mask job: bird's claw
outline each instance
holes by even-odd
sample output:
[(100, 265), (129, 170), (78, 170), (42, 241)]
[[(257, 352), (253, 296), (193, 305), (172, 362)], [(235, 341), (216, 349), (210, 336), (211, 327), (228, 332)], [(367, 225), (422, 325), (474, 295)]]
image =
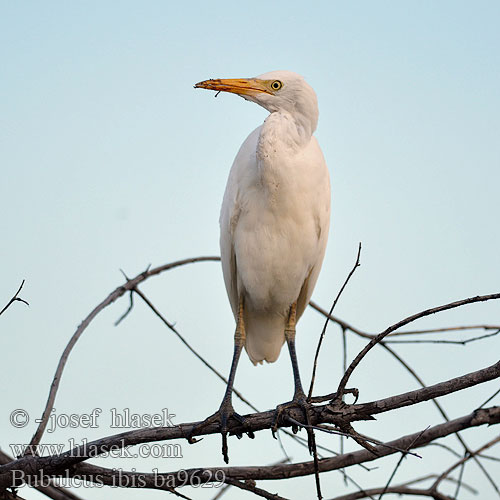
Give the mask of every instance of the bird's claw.
[[(311, 437), (312, 430), (310, 427), (310, 409), (314, 406), (311, 402), (307, 400), (306, 395), (302, 392), (296, 392), (292, 401), (283, 404), (277, 405), (275, 412), (271, 429), (273, 437), (276, 438), (276, 433), (280, 424), (280, 420), (283, 421), (284, 419), (290, 421), (289, 415), (282, 416), (282, 414), (288, 410), (295, 408), (300, 408), (304, 414), (305, 422), (304, 427), (306, 428), (308, 435), (308, 442), (309, 450), (312, 454), (312, 435)], [(291, 421), (291, 429), (294, 434), (298, 433), (299, 427), (298, 423)]]
[[(232, 418), (238, 422), (241, 426), (246, 427), (246, 419), (234, 411), (231, 401), (223, 401), (218, 411), (208, 417), (202, 422), (194, 426), (191, 430), (188, 439), (189, 443), (199, 441), (193, 438), (193, 434), (199, 433), (208, 426), (218, 421), (220, 425), (220, 432), (222, 436), (222, 453), (225, 464), (229, 463), (227, 438), (228, 434), (228, 421)], [(248, 431), (247, 434), (252, 440), (255, 437), (253, 431)], [(238, 432), (234, 434), (240, 439), (244, 433)]]

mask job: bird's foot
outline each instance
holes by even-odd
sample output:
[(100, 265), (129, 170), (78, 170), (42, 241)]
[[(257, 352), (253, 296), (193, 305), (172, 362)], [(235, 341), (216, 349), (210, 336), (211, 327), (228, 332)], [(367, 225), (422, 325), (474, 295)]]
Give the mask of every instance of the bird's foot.
[[(310, 420), (311, 411), (313, 404), (309, 401), (302, 390), (295, 391), (295, 393), (292, 401), (278, 405), (276, 408), (272, 426), (272, 433), (274, 438), (280, 424), (286, 422), (291, 423), (292, 431), (295, 435), (298, 431), (302, 425), (306, 430), (308, 435), (308, 444), (309, 452), (312, 453), (314, 445), (314, 439), (312, 435), (311, 418)], [(289, 410), (298, 408), (301, 409), (303, 413), (305, 422), (303, 425), (289, 414)]]
[[(194, 426), (191, 430), (188, 440), (191, 442), (197, 442), (193, 439), (193, 435), (199, 433), (209, 426), (214, 423), (220, 423), (220, 432), (222, 436), (222, 453), (225, 464), (229, 463), (227, 438), (228, 434), (228, 423), (231, 418), (235, 420), (244, 427), (246, 426), (246, 419), (237, 413), (235, 411), (230, 400), (223, 400), (219, 410), (207, 418), (202, 422)], [(247, 435), (253, 440), (255, 434), (251, 431), (246, 431)], [(242, 431), (234, 434), (240, 439), (242, 436)]]

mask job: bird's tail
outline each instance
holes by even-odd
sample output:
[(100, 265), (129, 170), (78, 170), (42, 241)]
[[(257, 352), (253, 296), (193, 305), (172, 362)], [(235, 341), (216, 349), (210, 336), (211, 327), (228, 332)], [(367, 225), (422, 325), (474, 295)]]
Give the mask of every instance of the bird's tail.
[(246, 314), (244, 319), (245, 323), (246, 337), (245, 348), (250, 359), (254, 365), (259, 363), (262, 364), (264, 360), (269, 363), (275, 362), (278, 358), (282, 347), (285, 341), (284, 333), (285, 323), (285, 319), (283, 315), (267, 313), (258, 313), (253, 310), (250, 314)]

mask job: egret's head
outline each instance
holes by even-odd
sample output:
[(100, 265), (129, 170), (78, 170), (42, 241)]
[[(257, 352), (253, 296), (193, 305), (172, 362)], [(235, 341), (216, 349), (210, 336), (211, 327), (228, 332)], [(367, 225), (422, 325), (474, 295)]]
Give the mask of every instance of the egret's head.
[(314, 91), (307, 83), (301, 75), (288, 71), (273, 71), (253, 78), (233, 79), (211, 79), (196, 84), (194, 88), (203, 88), (218, 91), (235, 93), (248, 100), (257, 103), (272, 113), (283, 111), (288, 113), (300, 121), (307, 121), (312, 133), (316, 128), (318, 117), (317, 97)]

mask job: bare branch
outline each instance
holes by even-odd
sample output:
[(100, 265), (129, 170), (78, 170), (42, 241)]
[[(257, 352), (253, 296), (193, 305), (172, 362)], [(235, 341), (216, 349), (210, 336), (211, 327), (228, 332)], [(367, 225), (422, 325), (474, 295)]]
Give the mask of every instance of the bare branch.
[[(424, 476), (399, 484), (399, 486), (407, 486), (415, 484), (426, 481), (430, 479), (434, 479), (439, 476), (436, 474), (430, 474), (425, 476)], [(463, 488), (469, 491), (474, 494), (478, 494), (478, 491), (465, 483), (462, 483)], [(459, 482), (453, 478), (448, 477), (443, 480), (449, 482), (457, 484), (455, 483)], [(428, 447), (434, 443), (429, 443)]]
[[(25, 456), (6, 465), (0, 466), (0, 488), (10, 486), (12, 482), (12, 470), (28, 471), (31, 475), (43, 468), (45, 474), (50, 474), (77, 464), (87, 459), (109, 451), (110, 447), (123, 447), (147, 442), (188, 437), (198, 422), (169, 427), (144, 429), (122, 433), (91, 442), (56, 456), (47, 457)], [(487, 409), (479, 410), (469, 415), (431, 428), (415, 443), (415, 447), (420, 447), (438, 438), (465, 428), (486, 424), (500, 423), (500, 408), (495, 407)], [(331, 470), (376, 459), (374, 453), (365, 450), (335, 457), (319, 460), (320, 471)], [(229, 429), (232, 434), (237, 434), (249, 429), (255, 431), (272, 428), (274, 421), (274, 410), (246, 416), (245, 430), (238, 422), (231, 422)], [(258, 475), (270, 469), (265, 467), (257, 467), (257, 476), (233, 475), (246, 468), (224, 468), (226, 476), (235, 479), (278, 479), (273, 474), (283, 466), (272, 466), (272, 477)], [(326, 422), (335, 423), (341, 416), (337, 414), (332, 416), (326, 406), (311, 408), (311, 421), (313, 425)], [(408, 447), (419, 433), (375, 447), (378, 456), (383, 456), (396, 452), (387, 446), (403, 448)], [(295, 473), (301, 475), (311, 474), (314, 470), (314, 462), (300, 465)], [(366, 405), (365, 409), (370, 407), (378, 411), (386, 411), (394, 406), (390, 404), (373, 402)], [(219, 432), (218, 424), (215, 423), (204, 428), (204, 434), (211, 434)], [(347, 420), (367, 418), (349, 412), (349, 405), (343, 418)], [(297, 420), (303, 416), (299, 408), (290, 410), (291, 417)], [(436, 385), (452, 391), (459, 386), (449, 382)], [(471, 376), (473, 382), (477, 382), (474, 372)], [(405, 399), (400, 397), (400, 402), (404, 405)], [(285, 474), (295, 474), (288, 469)], [(352, 405), (352, 407), (361, 407), (364, 405)], [(178, 483), (174, 482), (173, 487), (177, 487)], [(488, 368), (482, 371), (488, 374)]]
[(463, 306), (468, 304), (493, 300), (500, 299), (500, 293), (495, 294), (492, 294), (468, 298), (443, 305), (425, 310), (406, 318), (391, 326), (372, 339), (351, 363), (341, 380), (338, 387), (336, 399), (341, 401), (347, 383), (351, 374), (361, 361), (372, 348), (386, 337), (390, 333), (418, 319), (440, 312)]
[[(315, 303), (309, 302), (312, 307), (333, 322), (337, 323), (343, 331), (349, 330), (358, 335), (365, 338), (373, 339), (374, 335), (364, 332), (344, 321), (331, 315)], [(391, 348), (386, 343), (386, 341), (381, 341), (379, 344), (387, 350), (417, 381), (422, 387), (426, 387), (425, 383), (411, 367)], [(473, 456), (474, 460), (485, 476), (491, 483), (491, 478), (480, 461), (477, 456)], [(431, 400), (446, 421), (449, 421), (449, 418), (440, 404), (434, 399)], [(492, 325), (477, 325), (470, 327), (450, 327), (449, 330), (455, 330), (471, 328), (480, 328), (489, 329)], [(466, 453), (471, 453), (469, 448), (461, 436), (457, 432), (456, 437), (463, 447)], [(480, 407), (482, 407), (489, 403), (500, 391), (499, 390), (484, 402)], [(396, 335), (406, 333), (404, 332), (393, 332), (389, 335)], [(428, 330), (428, 332), (435, 332), (446, 329), (435, 329), (433, 330)], [(417, 333), (415, 331), (409, 333)], [(496, 329), (496, 326), (491, 327)]]
[(483, 407), (491, 401), (499, 394), (500, 394), (500, 387), (497, 391), (484, 402), (481, 404), (479, 408), (481, 408)]
[[(495, 331), (500, 330), (500, 325), (475, 325), (457, 326), (437, 328), (430, 329), (398, 331), (393, 332), (388, 335), (388, 338), (399, 336), (415, 335), (441, 333), (461, 331), (483, 330), (488, 331), (492, 330)], [(376, 334), (366, 332), (339, 318), (330, 314), (315, 302), (310, 300), (309, 306), (324, 316), (329, 318), (333, 322), (339, 325), (342, 329), (349, 330), (362, 337), (370, 339), (374, 338)]]
[(317, 346), (315, 355), (314, 359), (313, 368), (308, 396), (308, 400), (310, 401), (312, 396), (313, 390), (316, 374), (317, 365), (319, 354), (329, 321), (328, 317), (330, 317), (341, 295), (346, 287), (352, 276), (356, 270), (360, 265), (361, 243), (359, 243), (358, 251), (356, 260), (354, 265), (347, 277), (345, 281), (334, 300), (324, 324)]
[(130, 291), (129, 296), (129, 305), (128, 307), (122, 315), (115, 321), (114, 326), (118, 326), (129, 314), (132, 310), (134, 305), (134, 296), (133, 291)]
[[(377, 457), (390, 455), (397, 452), (387, 446), (402, 448), (409, 447), (413, 441), (415, 448), (424, 446), (436, 439), (470, 427), (496, 424), (500, 423), (500, 408), (494, 407), (477, 411), (465, 416), (427, 429), (423, 435), (421, 432), (401, 437), (376, 448), (377, 456), (364, 449), (335, 457), (326, 458), (319, 461), (319, 466), (321, 473), (375, 460)], [(181, 478), (177, 476), (178, 472), (151, 474), (145, 473), (120, 471), (120, 474), (143, 478), (146, 482), (150, 481), (161, 481), (173, 487), (178, 487), (192, 480), (199, 484), (210, 482), (217, 482), (222, 475), (225, 479), (244, 480), (273, 480), (305, 476), (314, 474), (314, 462), (309, 462), (267, 466), (200, 468), (183, 470)], [(113, 475), (119, 474), (116, 470), (99, 467), (85, 463), (77, 463), (71, 469), (71, 474), (84, 475), (89, 481), (93, 477), (104, 478), (105, 484), (111, 484)], [(50, 461), (50, 457), (26, 457), (21, 460), (30, 460), (33, 466), (35, 461), (46, 461), (46, 473), (57, 475), (57, 471), (66, 466), (56, 463), (59, 457)], [(5, 474), (1, 474), (0, 479), (0, 487), (5, 481)], [(151, 430), (132, 431), (136, 433), (152, 432)], [(17, 463), (16, 469), (22, 464)], [(161, 429), (163, 434), (167, 429)]]
[(421, 489), (411, 488), (407, 486), (395, 486), (385, 489), (384, 487), (368, 489), (361, 492), (356, 492), (349, 494), (336, 497), (330, 500), (356, 500), (366, 498), (372, 495), (378, 495), (386, 493), (391, 494), (415, 496), (426, 496), (435, 500), (452, 500), (454, 499), (438, 492), (432, 492), (428, 489)]
[[(159, 319), (175, 334), (188, 349), (192, 353), (207, 367), (222, 381), (227, 385), (227, 378), (225, 377), (187, 342), (187, 340), (180, 333), (177, 329), (174, 324), (170, 323), (159, 311), (145, 295), (136, 287), (130, 293), (137, 293)], [(254, 411), (259, 413), (259, 409), (244, 397), (242, 393), (233, 387), (233, 392), (237, 397)], [(307, 444), (300, 441), (299, 437), (283, 429), (279, 430), (283, 432), (303, 446), (307, 448)], [(285, 457), (289, 458), (280, 440), (279, 442)], [(127, 315), (130, 311), (130, 307), (126, 312)]]
[(388, 339), (384, 341), (385, 343), (398, 344), (414, 344), (418, 343), (423, 344), (447, 344), (460, 345), (464, 346), (470, 343), (492, 337), (498, 335), (500, 332), (500, 328), (494, 332), (462, 340), (438, 339), (421, 339), (399, 340), (392, 340)]
[[(182, 336), (172, 323), (169, 322), (156, 308), (151, 302), (138, 288), (134, 288), (134, 292), (138, 294), (158, 318), (175, 334), (188, 349), (193, 354), (222, 381), (227, 385), (227, 378), (225, 377), (191, 346), (187, 340)], [(258, 412), (259, 410), (250, 402), (237, 390), (233, 387), (233, 393), (243, 402), (254, 411)]]
[(500, 330), (500, 325), (483, 325), (472, 325), (458, 326), (435, 328), (430, 329), (414, 330), (408, 330), (404, 331), (394, 332), (390, 335), (391, 337), (396, 336), (417, 335), (428, 334), (441, 333), (461, 331), (482, 330)]
[[(308, 424), (304, 424), (290, 417), (287, 418), (291, 423), (301, 427), (314, 429), (330, 434), (337, 435), (357, 440), (360, 436), (364, 441), (376, 444), (382, 446), (390, 446), (380, 441), (370, 437), (356, 433), (355, 434), (339, 430), (331, 427), (325, 424), (314, 425)], [(416, 453), (407, 451), (406, 449), (393, 448), (394, 451), (400, 452), (404, 454), (410, 454), (419, 458), (423, 458)], [(366, 443), (358, 443), (366, 449), (370, 450), (370, 447), (366, 446)]]
[[(360, 420), (364, 414), (367, 417), (394, 409), (415, 404), (458, 391), (500, 377), (500, 360), (498, 362), (484, 369), (454, 378), (437, 384), (383, 399), (377, 401), (346, 406), (342, 412), (344, 417), (354, 416), (353, 420)], [(333, 412), (340, 411), (333, 404)]]
[[(427, 446), (432, 446), (439, 447), (446, 450), (452, 454), (454, 456), (458, 458), (461, 458), (461, 455), (458, 453), (452, 448), (442, 443), (436, 442), (435, 443), (431, 443)], [(411, 484), (409, 483), (404, 483), (407, 484)]]
[[(392, 349), (388, 346), (383, 341), (379, 344), (384, 348), (400, 362), (418, 382), (422, 387), (427, 387), (421, 379), (413, 369)], [(449, 421), (449, 417), (441, 405), (436, 399), (432, 399), (431, 401), (438, 410), (445, 420), (445, 421)], [(468, 446), (465, 441), (459, 433), (456, 433), (456, 437), (462, 446), (466, 453), (470, 453), (470, 450)], [(476, 456), (472, 457), (476, 463), (486, 477), (489, 482), (490, 478), (487, 472)]]
[(0, 500), (25, 500), (16, 493), (18, 492), (14, 493), (10, 492), (6, 490), (2, 491), (0, 491)]
[(19, 297), (18, 296), (24, 285), (25, 281), (24, 279), (23, 279), (18, 289), (14, 295), (4, 307), (0, 311), (0, 315), (2, 315), (14, 302), (18, 301), (23, 303), (29, 306), (29, 303), (25, 300)]
[[(211, 499), (213, 500), (217, 500), (221, 498), (225, 493), (229, 489), (230, 489), (232, 484), (232, 480), (228, 480), (224, 486), (220, 487), (220, 491)], [(276, 465), (290, 462), (290, 458), (286, 458), (284, 459), (279, 461), (275, 463)]]
[(381, 492), (378, 500), (382, 499), (385, 493), (388, 493), (389, 488), (391, 483), (403, 461), (406, 457), (410, 450), (422, 435), (427, 429), (424, 429), (415, 439), (402, 453), (400, 458), (388, 480), (382, 492)]
[[(454, 464), (442, 473), (436, 480), (431, 487), (432, 490), (436, 490), (440, 483), (456, 468), (469, 460), (474, 456), (478, 455), (483, 451), (491, 447), (500, 441), (500, 435), (499, 435), (488, 442), (475, 451), (468, 454)], [(492, 482), (497, 492), (499, 491), (494, 482)]]
[[(54, 500), (81, 500), (81, 498), (65, 488), (58, 486), (54, 485), (46, 486), (39, 485), (34, 487), (46, 496)], [(9, 455), (1, 450), (0, 451), (0, 465), (10, 464), (14, 459)], [(18, 495), (15, 500), (21, 500)], [(2, 498), (1, 496), (2, 492), (0, 490), (0, 499)]]
[(225, 482), (228, 484), (253, 493), (257, 496), (272, 500), (288, 500), (283, 497), (276, 494), (272, 494), (262, 489), (257, 487), (252, 481), (246, 481), (244, 482), (236, 480), (231, 479), (227, 479)]

